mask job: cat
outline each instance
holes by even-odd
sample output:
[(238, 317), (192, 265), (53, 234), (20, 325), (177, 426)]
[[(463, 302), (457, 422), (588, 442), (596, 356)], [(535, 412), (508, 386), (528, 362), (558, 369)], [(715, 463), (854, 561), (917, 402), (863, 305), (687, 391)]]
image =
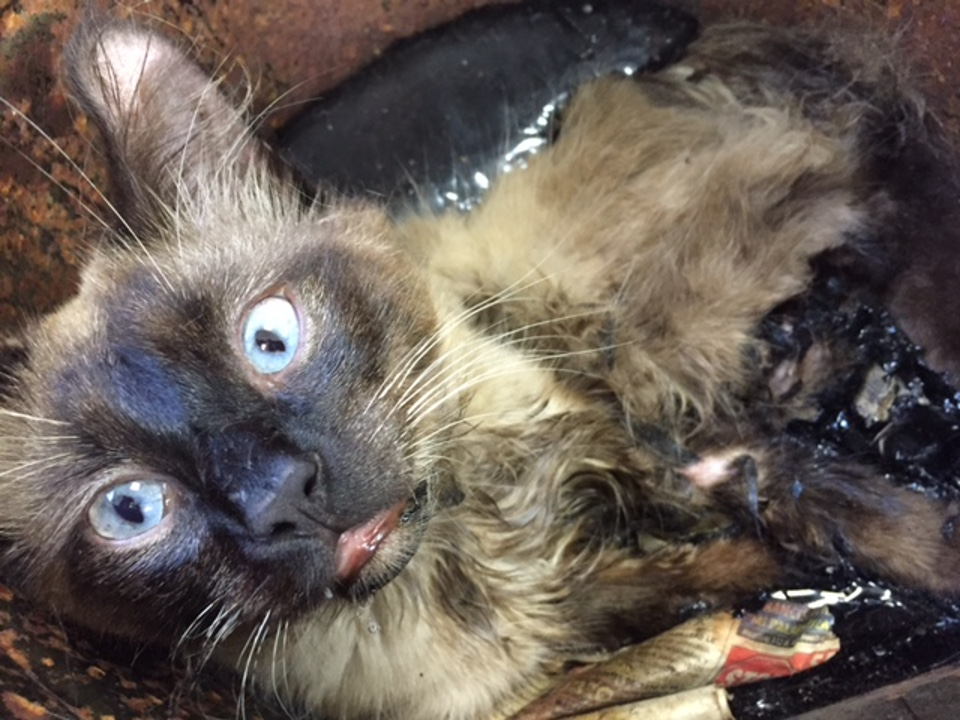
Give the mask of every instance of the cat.
[[(310, 204), (244, 124), (243, 113), (172, 41), (137, 24), (89, 19), (65, 51), (67, 80), (80, 106), (98, 125), (112, 171), (116, 231), (90, 255), (77, 296), (26, 330), (0, 405), (0, 526), (4, 571), (23, 591), (80, 624), (121, 637), (202, 647), (318, 717), (467, 720), (501, 714), (576, 658), (650, 637), (698, 609), (731, 605), (782, 580), (794, 555), (828, 563), (843, 559), (892, 581), (948, 595), (960, 594), (960, 541), (955, 504), (901, 487), (857, 459), (824, 455), (783, 433), (790, 385), (815, 396), (817, 372), (769, 365), (770, 348), (757, 331), (766, 314), (810, 286), (813, 260), (847, 268), (917, 327), (938, 322), (907, 297), (901, 231), (926, 196), (951, 190), (885, 175), (892, 168), (933, 165), (941, 146), (892, 60), (803, 31), (742, 24), (708, 26), (680, 62), (653, 73), (585, 83), (564, 111), (555, 144), (496, 182), (473, 213), (392, 217), (372, 201), (325, 197)], [(949, 333), (933, 326), (931, 342), (947, 370), (953, 362)]]

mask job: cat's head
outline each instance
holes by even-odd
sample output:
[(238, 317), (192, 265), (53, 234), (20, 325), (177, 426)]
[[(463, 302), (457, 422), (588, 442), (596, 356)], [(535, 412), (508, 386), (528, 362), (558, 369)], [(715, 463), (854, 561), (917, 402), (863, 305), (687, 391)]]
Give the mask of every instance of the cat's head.
[(440, 421), (412, 414), (436, 354), (431, 341), (435, 321), (416, 269), (390, 247), (390, 228), (380, 210), (343, 204), (305, 208), (299, 196), (271, 174), (266, 156), (224, 94), (173, 43), (135, 25), (86, 23), (65, 52), (68, 85), (101, 131), (112, 175), (116, 231), (91, 255), (77, 297), (29, 329), (0, 406), (0, 538), (6, 544), (5, 568), (25, 589), (89, 625), (126, 634), (172, 634), (205, 614), (233, 624), (254, 620), (271, 607), (275, 616), (293, 616), (336, 595), (363, 595), (394, 578), (414, 552), (435, 498), (429, 441)]

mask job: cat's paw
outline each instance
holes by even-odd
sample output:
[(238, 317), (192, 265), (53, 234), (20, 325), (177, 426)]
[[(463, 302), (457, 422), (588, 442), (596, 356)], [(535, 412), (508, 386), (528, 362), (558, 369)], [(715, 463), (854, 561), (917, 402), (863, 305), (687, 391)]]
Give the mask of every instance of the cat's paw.
[(906, 586), (923, 588), (944, 595), (960, 597), (960, 503), (940, 500), (897, 484), (870, 467), (825, 458), (790, 442), (757, 447), (735, 446), (703, 454), (679, 471), (689, 482), (702, 506), (719, 510), (740, 522), (745, 532), (759, 531), (765, 540), (824, 562), (835, 562), (844, 557), (862, 570)]

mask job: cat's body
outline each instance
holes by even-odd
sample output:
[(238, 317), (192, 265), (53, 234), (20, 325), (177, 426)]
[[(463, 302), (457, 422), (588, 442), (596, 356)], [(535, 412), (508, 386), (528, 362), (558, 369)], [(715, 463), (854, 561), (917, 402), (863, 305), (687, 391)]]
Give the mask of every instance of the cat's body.
[[(474, 718), (504, 710), (572, 658), (663, 631), (689, 608), (724, 604), (775, 583), (790, 551), (828, 560), (841, 556), (896, 581), (950, 593), (960, 592), (960, 547), (953, 508), (897, 486), (852, 460), (822, 457), (778, 434), (784, 412), (756, 329), (767, 312), (808, 287), (811, 258), (839, 249), (897, 256), (890, 230), (903, 207), (874, 174), (883, 159), (922, 143), (919, 112), (886, 65), (846, 67), (830, 45), (803, 34), (741, 26), (710, 29), (681, 64), (647, 77), (602, 79), (582, 89), (564, 115), (559, 141), (524, 170), (501, 177), (475, 213), (389, 221), (381, 209), (347, 202), (305, 209), (296, 192), (271, 176), (235, 112), (171, 44), (132, 26), (89, 27), (74, 43), (69, 66), (73, 87), (104, 133), (118, 186), (122, 241), (94, 255), (77, 298), (35, 326), (0, 419), (0, 532), (10, 540), (9, 567), (23, 587), (87, 625), (137, 638), (203, 639), (268, 685), (329, 717)], [(702, 517), (716, 515), (723, 534), (693, 542)], [(897, 127), (908, 139), (877, 142)]]

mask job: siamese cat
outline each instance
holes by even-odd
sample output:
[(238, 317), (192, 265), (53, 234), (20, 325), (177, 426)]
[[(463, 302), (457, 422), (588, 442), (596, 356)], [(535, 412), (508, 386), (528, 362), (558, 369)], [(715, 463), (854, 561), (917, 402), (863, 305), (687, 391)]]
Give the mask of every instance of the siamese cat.
[(797, 396), (816, 393), (815, 362), (777, 364), (757, 328), (770, 311), (810, 286), (814, 260), (847, 268), (927, 339), (942, 368), (956, 367), (948, 320), (923, 313), (909, 232), (956, 187), (922, 175), (940, 152), (921, 107), (889, 58), (805, 32), (740, 24), (707, 28), (679, 62), (654, 73), (599, 79), (582, 86), (563, 113), (557, 140), (523, 168), (499, 177), (473, 213), (392, 217), (370, 200), (330, 199), (309, 203), (245, 126), (242, 112), (171, 40), (134, 24), (88, 20), (66, 51), (66, 78), (81, 108), (97, 122), (112, 171), (116, 230), (88, 259), (77, 296), (27, 329), (0, 405), (0, 523), (4, 571), (22, 590), (89, 628), (130, 638), (200, 646), (315, 717), (467, 720), (502, 714), (576, 658), (650, 637), (698, 609), (727, 606), (783, 580), (793, 557), (852, 564), (893, 582), (960, 595), (960, 539), (956, 506), (906, 488), (856, 459), (821, 453), (782, 432)]

